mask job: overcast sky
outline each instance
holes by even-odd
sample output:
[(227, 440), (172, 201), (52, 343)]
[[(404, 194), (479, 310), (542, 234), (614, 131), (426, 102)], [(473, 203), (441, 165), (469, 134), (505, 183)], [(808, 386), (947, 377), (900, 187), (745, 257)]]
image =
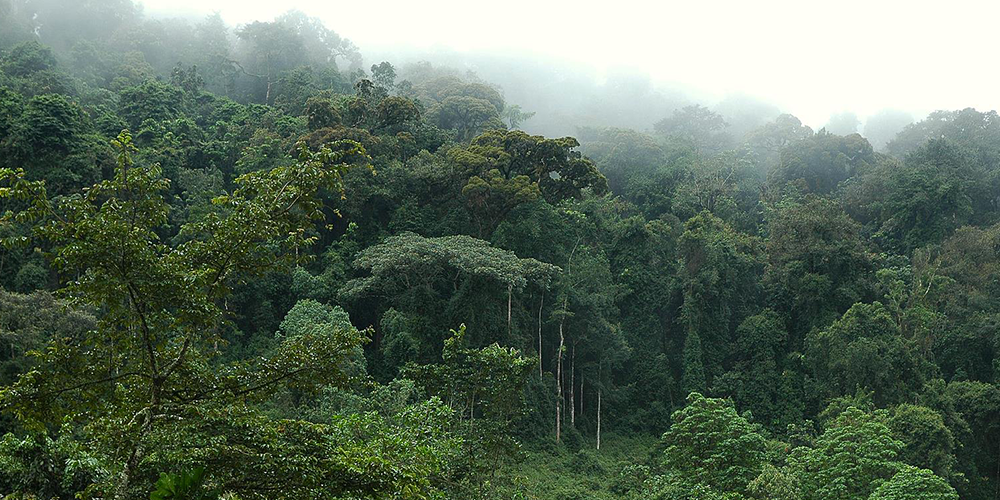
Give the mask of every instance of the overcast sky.
[(997, 63), (999, 1), (844, 0), (838, 1), (655, 1), (617, 0), (602, 2), (531, 0), (456, 1), (448, 0), (366, 1), (296, 0), (282, 1), (228, 0), (141, 0), (149, 14), (220, 12), (227, 23), (236, 25), (255, 20), (269, 20), (293, 7), (324, 20), (328, 27), (355, 42), (371, 65), (371, 55), (400, 47), (422, 49), (442, 47), (458, 51), (513, 51), (555, 57), (593, 67), (598, 74), (619, 68), (638, 69), (656, 81), (677, 82), (700, 89), (708, 96), (719, 98), (730, 92), (744, 92), (770, 101), (813, 126), (822, 126), (832, 113), (851, 110), (862, 118), (882, 108), (901, 108), (923, 117), (930, 110), (975, 107), (981, 110), (1000, 109), (1000, 67)]

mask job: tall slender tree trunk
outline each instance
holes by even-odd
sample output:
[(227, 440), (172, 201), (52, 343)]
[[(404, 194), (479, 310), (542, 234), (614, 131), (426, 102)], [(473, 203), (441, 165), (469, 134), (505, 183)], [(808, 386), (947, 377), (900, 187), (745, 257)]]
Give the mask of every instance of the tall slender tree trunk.
[[(565, 316), (560, 320), (559, 331), (559, 345), (557, 351), (556, 376), (557, 386), (556, 415), (556, 440), (558, 444), (561, 439), (561, 428), (562, 410), (563, 394), (562, 365), (563, 351), (565, 343), (564, 326)], [(564, 312), (568, 299), (564, 299)]]
[(544, 301), (544, 292), (541, 297), (540, 302), (538, 313), (538, 365), (540, 379), (543, 375), (542, 366), (542, 313)]
[[(556, 417), (556, 440), (558, 444), (561, 439), (561, 424), (564, 394), (563, 385), (563, 375), (562, 366), (563, 352), (565, 345), (565, 332), (564, 328), (566, 315), (568, 308), (568, 293), (565, 293), (559, 327), (559, 344), (557, 352), (556, 374), (557, 384)], [(576, 248), (579, 246), (580, 240), (579, 237), (571, 252), (566, 267), (566, 273), (567, 277), (571, 277), (571, 267)]]
[(271, 104), (270, 100), (272, 91), (272, 83), (273, 85), (272, 74), (270, 56), (268, 56), (266, 61), (267, 69), (267, 74), (266, 78), (267, 84), (265, 100), (265, 105), (269, 105)]
[(575, 341), (571, 346), (570, 373), (570, 382), (569, 405), (571, 409), (570, 413), (571, 419), (570, 418), (571, 426), (575, 428), (575, 416), (576, 412), (575, 395), (576, 390), (575, 381)]
[(584, 390), (585, 386), (585, 380), (586, 380), (584, 376), (581, 377), (580, 396), (580, 404), (579, 413), (582, 417), (584, 414), (584, 410), (585, 394)]
[(602, 391), (599, 387), (598, 391), (597, 408), (597, 424), (596, 445), (596, 449), (600, 451), (601, 441), (601, 401)]
[(507, 328), (508, 338), (510, 337), (511, 331), (511, 320), (512, 314), (511, 316), (512, 302), (512, 289), (513, 285), (508, 283), (508, 293), (507, 316)]

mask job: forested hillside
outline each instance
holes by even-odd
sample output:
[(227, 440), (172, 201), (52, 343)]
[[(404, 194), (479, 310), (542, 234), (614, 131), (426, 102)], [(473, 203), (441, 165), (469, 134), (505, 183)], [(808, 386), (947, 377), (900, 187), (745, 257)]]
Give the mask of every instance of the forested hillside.
[(874, 500), (1000, 499), (1000, 118), (995, 111), (944, 110), (905, 126), (906, 118), (883, 116), (863, 135), (808, 127), (791, 115), (765, 109), (752, 114), (695, 104), (674, 109), (647, 131), (586, 125), (572, 137), (544, 137), (520, 131), (535, 113), (505, 99), (505, 90), (461, 68), (364, 60), (364, 51), (313, 17), (294, 10), (272, 20), (227, 27), (219, 15), (197, 20), (152, 18), (130, 0), (0, 0), (0, 482), (0, 499), (296, 500), (305, 499), (681, 499)]

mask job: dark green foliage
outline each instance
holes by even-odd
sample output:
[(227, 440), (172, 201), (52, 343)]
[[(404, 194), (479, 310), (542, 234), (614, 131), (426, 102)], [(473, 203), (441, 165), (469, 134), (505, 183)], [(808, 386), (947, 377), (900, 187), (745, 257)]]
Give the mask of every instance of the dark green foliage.
[[(710, 109), (678, 96), (653, 97), (648, 82), (612, 76), (598, 93), (580, 95), (572, 112), (548, 107), (546, 96), (571, 88), (568, 79), (504, 90), (468, 70), (423, 64), (363, 63), (359, 49), (315, 18), (296, 11), (230, 28), (218, 13), (201, 20), (149, 18), (133, 0), (0, 0), (0, 435), (0, 497), (51, 499), (301, 499), (305, 498), (794, 500), (995, 499), (1000, 471), (1000, 124), (996, 112), (939, 111), (903, 128), (908, 117), (888, 112), (868, 118), (862, 138), (854, 114), (840, 114), (818, 133), (773, 106), (732, 96)], [(586, 117), (577, 137), (547, 137), (517, 130), (562, 129)], [(618, 124), (654, 130), (647, 133), (587, 118), (613, 112)], [(538, 113), (524, 111), (510, 96), (528, 96)], [(353, 17), (374, 23), (387, 12)]]
[(902, 402), (916, 394), (922, 386), (924, 377), (921, 360), (912, 345), (903, 337), (897, 324), (882, 304), (877, 302), (870, 304), (858, 303), (853, 306), (838, 320), (825, 329), (812, 331), (806, 338), (806, 358), (818, 382), (818, 388), (827, 396), (849, 394), (859, 389), (868, 389), (874, 391), (874, 400), (879, 404)]
[(137, 129), (146, 120), (162, 121), (175, 118), (180, 114), (183, 101), (182, 90), (175, 86), (153, 80), (149, 80), (137, 86), (124, 89), (121, 93), (121, 101), (122, 105), (121, 114), (130, 128)]
[(681, 387), (684, 392), (694, 392), (705, 391), (707, 385), (704, 364), (704, 357), (699, 332), (695, 329), (689, 330), (684, 342), (683, 361), (683, 373), (681, 383)]
[(92, 135), (89, 121), (83, 109), (65, 96), (54, 94), (35, 95), (28, 100), (16, 120), (11, 120), (11, 134), (0, 140), (0, 165), (9, 168), (23, 168), (32, 180), (45, 179), (53, 192), (65, 194), (97, 181), (111, 162), (112, 157), (108, 145), (99, 138)]
[[(710, 383), (715, 375), (721, 374), (733, 332), (749, 311), (752, 298), (759, 294), (760, 246), (757, 239), (734, 230), (723, 221), (707, 212), (703, 212), (684, 223), (684, 232), (678, 240), (678, 250), (681, 261), (678, 276), (679, 286), (683, 299), (679, 317), (680, 325), (689, 337), (696, 331), (701, 348), (706, 380)], [(688, 353), (685, 347), (685, 360)]]
[(526, 176), (537, 185), (545, 199), (553, 204), (568, 198), (579, 198), (584, 188), (597, 195), (603, 195), (607, 190), (607, 181), (594, 164), (573, 149), (580, 145), (574, 138), (549, 139), (539, 136), (532, 136), (520, 131), (493, 130), (474, 138), (469, 147), (452, 150), (448, 155), (472, 174), (481, 175), (495, 169), (507, 180), (522, 176)]
[(908, 252), (931, 243), (938, 243), (960, 227), (974, 220), (977, 206), (987, 203), (983, 198), (986, 179), (982, 172), (978, 172), (967, 152), (946, 140), (935, 138), (908, 155), (902, 165), (887, 163), (870, 173), (866, 191), (859, 195), (864, 216), (872, 219), (876, 237), (887, 239), (887, 247), (903, 252)]
[(10, 48), (0, 61), (0, 69), (7, 75), (15, 77), (25, 77), (37, 72), (49, 70), (56, 66), (56, 60), (50, 49), (34, 41), (21, 43)]
[(948, 428), (941, 414), (929, 408), (910, 404), (900, 404), (892, 409), (888, 424), (895, 437), (905, 444), (899, 457), (905, 462), (931, 471), (936, 475), (947, 479), (952, 476), (955, 459), (953, 454), (956, 444), (952, 432)]
[(788, 200), (778, 205), (769, 226), (770, 234), (767, 241), (768, 266), (764, 280), (778, 309), (787, 314), (798, 338), (811, 328), (827, 325), (855, 303), (861, 301), (869, 295), (869, 284), (865, 282), (871, 271), (871, 260), (859, 236), (860, 226), (848, 217), (836, 203), (820, 197), (810, 196), (799, 202)]
[(740, 408), (750, 411), (757, 421), (775, 429), (783, 429), (789, 424), (795, 423), (801, 416), (795, 409), (796, 396), (788, 385), (793, 374), (785, 365), (791, 365), (783, 358), (787, 348), (788, 335), (780, 315), (770, 309), (746, 318), (736, 329), (735, 368), (715, 383), (715, 389), (720, 393), (730, 395)]

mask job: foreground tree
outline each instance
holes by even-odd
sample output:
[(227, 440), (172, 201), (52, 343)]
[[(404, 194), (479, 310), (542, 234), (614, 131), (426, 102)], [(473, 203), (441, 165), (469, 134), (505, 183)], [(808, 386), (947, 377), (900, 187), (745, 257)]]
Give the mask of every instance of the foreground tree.
[(945, 481), (929, 470), (909, 466), (905, 466), (894, 475), (890, 481), (884, 483), (867, 498), (872, 500), (957, 500), (959, 497), (955, 490)]
[(721, 491), (745, 493), (749, 483), (761, 473), (765, 458), (766, 443), (759, 426), (740, 416), (730, 402), (720, 399), (706, 398), (698, 393), (692, 393), (688, 398), (688, 406), (672, 415), (673, 423), (662, 439), (667, 446), (664, 457), (664, 466), (681, 473), (692, 482), (710, 486)]
[(494, 492), (501, 467), (506, 461), (516, 457), (520, 450), (520, 444), (513, 434), (512, 423), (523, 414), (523, 389), (534, 364), (533, 360), (523, 357), (516, 349), (502, 347), (495, 343), (482, 349), (473, 349), (468, 346), (465, 324), (457, 330), (451, 330), (451, 337), (445, 340), (442, 355), (443, 363), (430, 365), (409, 364), (403, 372), (420, 383), (427, 392), (440, 398), (453, 409), (457, 418), (458, 433), (463, 437), (462, 449), (457, 457), (459, 478), (463, 481), (457, 488), (464, 498), (490, 498)]
[(822, 500), (865, 498), (883, 482), (892, 477), (896, 457), (903, 444), (892, 438), (888, 427), (875, 415), (869, 414), (851, 406), (842, 413), (818, 439), (814, 448), (799, 448), (792, 451), (789, 464), (801, 479), (806, 498)]
[[(2, 197), (19, 199), (28, 209), (4, 214), (1, 223), (34, 221), (37, 235), (51, 244), (54, 265), (65, 275), (75, 277), (60, 292), (77, 304), (102, 310), (96, 330), (54, 339), (36, 355), (35, 367), (0, 392), (0, 405), (29, 430), (53, 429), (63, 424), (80, 424), (80, 451), (93, 459), (96, 473), (89, 494), (123, 499), (144, 496), (159, 471), (207, 465), (215, 484), (248, 498), (304, 498), (322, 491), (368, 496), (381, 491), (419, 491), (426, 486), (428, 471), (411, 465), (432, 462), (402, 453), (394, 455), (408, 462), (383, 470), (384, 455), (351, 444), (351, 421), (334, 427), (266, 418), (253, 405), (284, 386), (306, 391), (345, 381), (344, 361), (363, 340), (355, 328), (313, 328), (280, 337), (273, 348), (258, 358), (232, 362), (220, 361), (220, 333), (226, 328), (225, 305), (232, 284), (294, 261), (298, 249), (311, 245), (310, 226), (322, 217), (321, 191), (338, 189), (349, 160), (365, 157), (357, 143), (344, 143), (312, 153), (301, 147), (296, 164), (241, 176), (233, 193), (215, 198), (216, 211), (181, 228), (177, 245), (166, 244), (160, 235), (169, 210), (163, 195), (169, 181), (160, 177), (159, 167), (133, 164), (131, 135), (124, 131), (114, 143), (119, 150), (117, 174), (77, 196), (50, 202), (41, 181), (27, 181), (24, 171), (2, 170)], [(333, 456), (329, 460), (313, 461), (310, 456)], [(3, 240), (8, 245), (24, 242), (21, 238)]]

